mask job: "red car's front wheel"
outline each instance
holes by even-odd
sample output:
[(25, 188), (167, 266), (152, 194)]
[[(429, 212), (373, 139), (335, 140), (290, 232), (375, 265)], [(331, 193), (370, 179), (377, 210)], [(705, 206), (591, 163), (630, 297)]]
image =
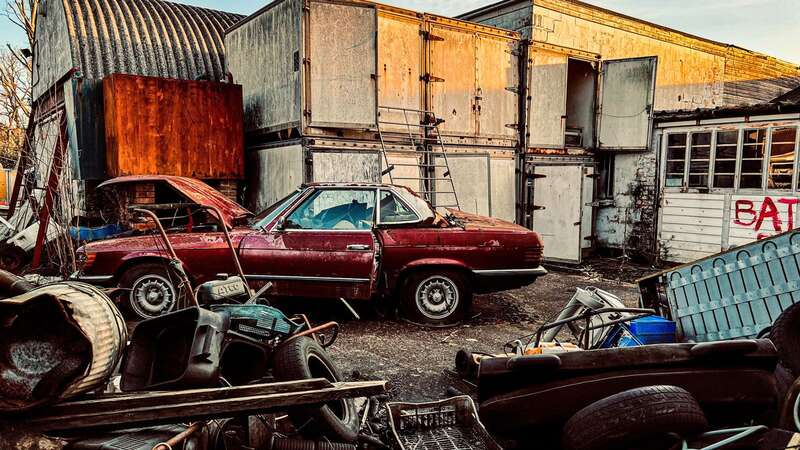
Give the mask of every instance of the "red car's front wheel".
[(471, 293), (468, 278), (458, 271), (442, 269), (443, 270), (428, 270), (412, 273), (406, 280), (402, 294), (402, 310), (404, 317), (413, 322), (427, 325), (440, 326), (452, 325), (461, 321), (471, 300)]
[(120, 281), (120, 286), (127, 291), (123, 296), (123, 305), (133, 320), (142, 320), (153, 318), (174, 311), (183, 294), (180, 278), (173, 271), (162, 264), (148, 263), (134, 266), (125, 271)]

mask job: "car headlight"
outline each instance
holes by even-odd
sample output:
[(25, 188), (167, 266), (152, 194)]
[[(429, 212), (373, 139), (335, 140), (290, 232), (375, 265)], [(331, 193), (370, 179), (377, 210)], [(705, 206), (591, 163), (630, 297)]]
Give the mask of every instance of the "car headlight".
[(79, 269), (83, 271), (89, 268), (93, 264), (96, 254), (92, 253), (88, 253), (84, 251), (78, 251), (76, 254), (76, 262)]

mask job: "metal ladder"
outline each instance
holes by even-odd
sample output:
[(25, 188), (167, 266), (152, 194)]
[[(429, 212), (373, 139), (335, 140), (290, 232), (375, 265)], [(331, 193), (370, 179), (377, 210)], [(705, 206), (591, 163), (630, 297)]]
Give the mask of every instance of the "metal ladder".
[[(388, 175), (391, 184), (398, 184), (411, 187), (435, 208), (452, 208), (460, 210), (460, 205), (450, 169), (446, 147), (439, 130), (440, 121), (433, 112), (420, 110), (383, 106), (378, 106), (378, 130), (385, 167), (381, 175)], [(389, 151), (406, 157), (413, 156), (417, 163), (403, 162), (390, 162)], [(395, 169), (403, 167), (417, 167), (417, 176), (402, 174), (398, 176), (392, 173)], [(384, 120), (383, 115), (402, 116), (402, 120)], [(417, 181), (417, 188), (411, 185), (413, 181)], [(404, 150), (403, 147), (410, 147), (415, 150)], [(443, 169), (441, 173), (437, 175), (437, 169)]]

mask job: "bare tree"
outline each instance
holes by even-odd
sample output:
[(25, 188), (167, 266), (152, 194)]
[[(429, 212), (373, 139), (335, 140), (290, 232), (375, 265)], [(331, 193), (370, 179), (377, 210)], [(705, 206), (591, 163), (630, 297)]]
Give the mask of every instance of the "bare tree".
[[(16, 48), (7, 43), (6, 49), (0, 50), (0, 163), (6, 166), (15, 162), (18, 154), (24, 144), (28, 116), (31, 112), (31, 101), (32, 59), (28, 58), (22, 48)], [(41, 0), (6, 0), (5, 9), (0, 13), (23, 32), (28, 43), (28, 49), (32, 51), (35, 45), (36, 20)]]

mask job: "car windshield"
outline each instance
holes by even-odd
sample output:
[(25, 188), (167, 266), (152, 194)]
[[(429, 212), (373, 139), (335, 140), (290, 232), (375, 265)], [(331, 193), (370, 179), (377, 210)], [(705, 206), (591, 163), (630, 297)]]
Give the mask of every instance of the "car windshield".
[(303, 189), (298, 189), (269, 207), (253, 219), (251, 223), (253, 228), (257, 229), (261, 229), (267, 226), (276, 218), (285, 211), (287, 207), (293, 203), (302, 193)]
[(411, 206), (422, 215), (421, 220), (426, 220), (435, 217), (435, 214), (428, 203), (417, 195), (413, 194), (404, 188), (396, 188), (392, 191), (397, 194), (401, 199)]

